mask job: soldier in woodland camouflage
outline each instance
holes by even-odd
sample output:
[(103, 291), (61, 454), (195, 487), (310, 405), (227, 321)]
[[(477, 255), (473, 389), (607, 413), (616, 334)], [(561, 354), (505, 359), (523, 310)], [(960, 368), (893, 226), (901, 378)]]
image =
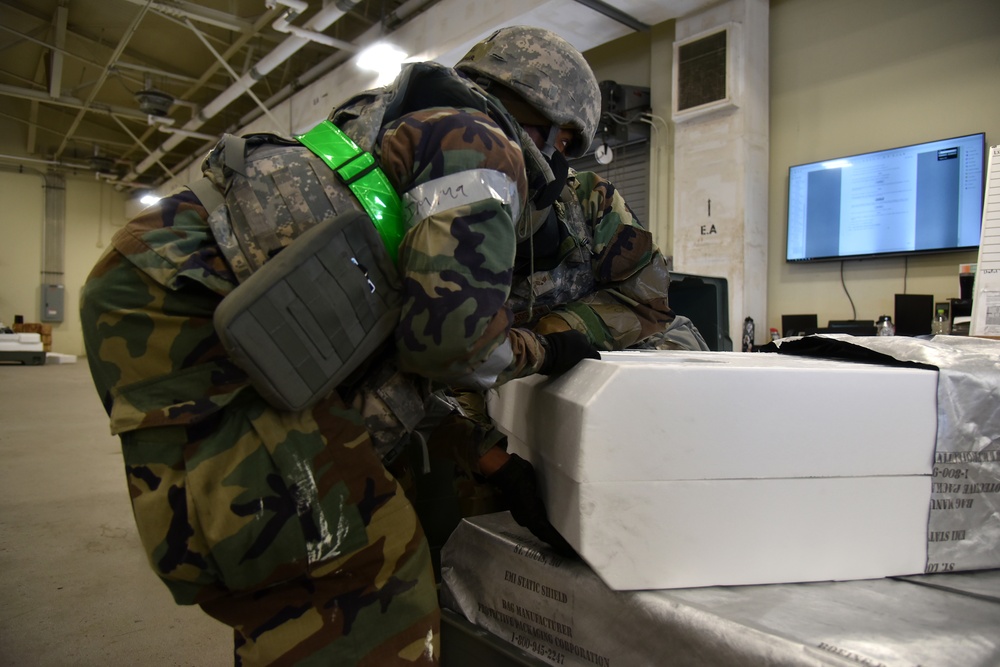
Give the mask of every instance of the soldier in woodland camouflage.
[[(525, 374), (560, 372), (597, 353), (589, 334), (570, 330), (542, 334), (517, 325), (508, 301), (519, 242), (529, 241), (563, 190), (562, 176), (551, 165), (555, 145), (585, 147), (592, 140), (594, 116), (551, 132), (540, 148), (504, 106), (508, 103), (456, 71), (430, 64), (409, 67), (390, 88), (362, 94), (330, 115), (377, 162), (408, 207), (407, 232), (397, 252), (404, 308), (393, 340), (363, 363), (348, 380), (306, 410), (284, 412), (268, 404), (226, 352), (214, 327), (213, 314), (220, 302), (308, 228), (359, 206), (343, 184), (301, 146), (258, 161), (242, 175), (250, 186), (234, 193), (234, 163), (222, 144), (202, 166), (208, 177), (228, 196), (225, 220), (210, 218), (206, 202), (187, 189), (161, 200), (123, 228), (90, 274), (81, 299), (81, 314), (91, 375), (122, 444), (127, 479), (138, 529), (151, 566), (181, 604), (195, 604), (234, 629), (236, 664), (317, 664), (362, 665), (435, 664), (439, 661), (439, 612), (427, 541), (410, 502), (386, 466), (422, 419), (427, 396), (440, 387), (479, 392)], [(554, 80), (593, 80), (581, 56), (556, 35), (528, 28), (513, 28), (490, 36), (491, 45), (531, 44), (535, 69), (555, 68)], [(660, 266), (648, 235), (637, 228), (600, 237), (609, 241), (598, 251), (608, 272), (594, 277), (624, 283), (643, 266)], [(662, 321), (671, 317), (664, 297), (639, 319)], [(542, 81), (526, 70), (522, 79), (530, 86)], [(565, 93), (545, 87), (545, 95)]]
[[(689, 319), (676, 316), (668, 306), (669, 273), (663, 257), (613, 184), (596, 174), (568, 170), (562, 156), (580, 156), (589, 145), (599, 118), (600, 98), (596, 80), (574, 51), (549, 49), (543, 36), (530, 29), (506, 37), (486, 39), (475, 47), (455, 66), (498, 100), (510, 112), (544, 158), (543, 167), (535, 172), (534, 191), (543, 192), (544, 173), (554, 176), (546, 190), (556, 198), (534, 208), (521, 223), (530, 222), (524, 234), (519, 234), (508, 306), (515, 315), (515, 323), (542, 335), (571, 330), (582, 333), (600, 350), (620, 350), (630, 348), (709, 349)], [(457, 510), (445, 511), (444, 490), (427, 488), (443, 479), (438, 473), (416, 479), (418, 511), (435, 548), (441, 546), (460, 516), (467, 516), (508, 508), (516, 520), (558, 550), (568, 553), (573, 550), (550, 525), (534, 483), (534, 473), (529, 463), (506, 453), (506, 439), (495, 429), (487, 413), (484, 393), (452, 392), (453, 410), (441, 419), (427, 421), (429, 448), (433, 468), (453, 466)], [(420, 492), (436, 499), (423, 504)]]

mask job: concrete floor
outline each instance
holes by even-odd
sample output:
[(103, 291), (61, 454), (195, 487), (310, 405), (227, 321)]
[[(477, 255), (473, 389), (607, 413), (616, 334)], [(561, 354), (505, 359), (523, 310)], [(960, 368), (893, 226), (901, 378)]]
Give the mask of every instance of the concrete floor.
[(32, 366), (0, 364), (0, 664), (23, 667), (148, 665), (209, 666), (232, 665), (232, 630), (204, 614), (198, 607), (179, 607), (148, 566), (134, 525), (118, 439), (109, 434), (108, 420), (100, 404), (84, 358), (75, 363)]

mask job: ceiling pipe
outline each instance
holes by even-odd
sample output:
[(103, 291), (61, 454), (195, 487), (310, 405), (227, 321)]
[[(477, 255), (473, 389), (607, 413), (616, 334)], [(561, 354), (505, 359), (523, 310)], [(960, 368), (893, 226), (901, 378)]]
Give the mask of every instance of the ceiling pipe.
[[(307, 86), (353, 57), (353, 53), (336, 52), (332, 54), (297, 78), (293, 83), (287, 85), (263, 102), (269, 108), (273, 108), (297, 92), (303, 87)], [(385, 17), (385, 25), (391, 28), (400, 24), (408, 19), (413, 15), (426, 10), (441, 0), (408, 0)], [(382, 36), (383, 26), (376, 23), (359, 36), (356, 41), (360, 44), (366, 44)], [(259, 109), (253, 109), (240, 118), (238, 122), (232, 126), (231, 131), (235, 132), (260, 117), (261, 113)]]
[(307, 3), (300, 0), (266, 0), (265, 5), (272, 9), (279, 4), (288, 8), (271, 24), (275, 30), (284, 33), (294, 35), (335, 48), (355, 53), (359, 51), (358, 47), (349, 42), (330, 37), (320, 32), (305, 29), (291, 25), (291, 22), (307, 9)]
[[(202, 109), (200, 113), (180, 129), (196, 131), (209, 119), (213, 117), (250, 88), (255, 83), (307, 44), (309, 40), (292, 34), (263, 58), (248, 72)], [(356, 6), (361, 0), (347, 0), (323, 7), (307, 24), (313, 30), (324, 30)], [(156, 164), (158, 160), (184, 140), (181, 135), (175, 134), (137, 165), (123, 180), (133, 180)]]

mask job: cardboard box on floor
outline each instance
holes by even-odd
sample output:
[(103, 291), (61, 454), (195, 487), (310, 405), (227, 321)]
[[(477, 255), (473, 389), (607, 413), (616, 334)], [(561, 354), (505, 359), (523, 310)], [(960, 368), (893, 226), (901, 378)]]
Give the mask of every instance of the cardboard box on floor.
[(601, 361), (586, 360), (562, 377), (551, 379), (535, 376), (506, 384), (491, 400), (490, 411), (514, 451), (535, 464), (551, 521), (611, 589), (624, 590), (857, 579), (923, 573), (927, 564), (928, 517), (937, 424), (937, 371), (771, 354), (672, 352), (605, 352)]
[(45, 352), (50, 352), (52, 349), (52, 325), (40, 323), (16, 323), (10, 326), (15, 333), (33, 333), (39, 335)]

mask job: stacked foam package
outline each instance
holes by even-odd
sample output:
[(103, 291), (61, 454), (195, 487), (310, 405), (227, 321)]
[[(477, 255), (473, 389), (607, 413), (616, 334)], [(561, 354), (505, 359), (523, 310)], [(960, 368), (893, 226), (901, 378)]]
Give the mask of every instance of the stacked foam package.
[[(492, 397), (489, 410), (509, 439), (510, 450), (534, 463), (552, 523), (611, 589), (626, 590), (874, 578), (926, 572), (928, 568), (928, 524), (935, 470), (938, 371), (926, 368), (896, 367), (774, 354), (671, 352), (605, 352), (601, 361), (586, 360), (564, 376), (551, 379), (535, 376), (506, 384)], [(961, 537), (941, 530), (943, 540)]]

